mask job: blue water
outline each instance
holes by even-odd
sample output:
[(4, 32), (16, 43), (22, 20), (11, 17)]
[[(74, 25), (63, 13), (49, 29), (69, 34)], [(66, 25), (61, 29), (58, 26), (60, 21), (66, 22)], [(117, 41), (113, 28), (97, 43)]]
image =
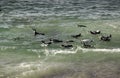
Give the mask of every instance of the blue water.
[(120, 1), (118, 0), (1, 0), (0, 3), (0, 12), (1, 16), (10, 16), (8, 17), (17, 16), (23, 17), (26, 16), (37, 16), (35, 17), (42, 16), (77, 16), (78, 18), (85, 19), (89, 19), (106, 18), (119, 18), (120, 16)]
[[(57, 60), (68, 59), (67, 57), (62, 56), (58, 57), (58, 56), (53, 57), (52, 52), (51, 54), (47, 56), (47, 53), (50, 49), (50, 53), (52, 50), (57, 52), (58, 51), (65, 50), (64, 52), (68, 51), (60, 45), (65, 43), (55, 44), (50, 45), (52, 46), (44, 47), (41, 45), (41, 40), (46, 40), (50, 38), (56, 38), (60, 39), (64, 41), (71, 39), (75, 40), (75, 42), (73, 43), (68, 43), (74, 45), (73, 50), (70, 49), (71, 53), (77, 46), (81, 46), (81, 44), (80, 39), (91, 38), (89, 39), (94, 39), (95, 43), (95, 48), (108, 48), (112, 49), (115, 48), (119, 48), (120, 44), (119, 39), (120, 41), (120, 25), (119, 21), (120, 15), (120, 0), (0, 0), (0, 78), (24, 78), (22, 77), (24, 74), (24, 72), (28, 72), (32, 70), (37, 70), (35, 69), (41, 70), (41, 74), (44, 72), (40, 69), (48, 68), (52, 65), (54, 69), (54, 64), (49, 62), (42, 65), (45, 67), (41, 67), (43, 62), (48, 59), (49, 56), (53, 58), (54, 59), (50, 59), (51, 61), (56, 59), (57, 62)], [(92, 35), (87, 31), (94, 30), (98, 30), (98, 29), (102, 31), (103, 34), (112, 34), (113, 36), (111, 41), (109, 42), (103, 42), (99, 40), (99, 35)], [(34, 36), (34, 32), (32, 31), (32, 27), (33, 28), (37, 29), (38, 32), (42, 32), (45, 33), (45, 36), (37, 35), (39, 36)], [(79, 34), (77, 33), (82, 33), (82, 37), (78, 39), (74, 39), (70, 36), (72, 35)], [(77, 27), (77, 24), (82, 24), (87, 26), (88, 27), (82, 29)], [(77, 62), (76, 66), (78, 64), (77, 69), (74, 76), (76, 76), (77, 71), (81, 71), (79, 64)], [(64, 61), (62, 64), (58, 65), (59, 67), (56, 68), (64, 67), (65, 63)], [(70, 60), (76, 60), (71, 58), (73, 57), (73, 58), (77, 56), (67, 56), (70, 57)], [(25, 78), (37, 78), (33, 76), (31, 77), (27, 76), (29, 77), (24, 77)], [(72, 66), (72, 64), (70, 68), (68, 64), (69, 69), (75, 68)], [(47, 76), (43, 77), (41, 76), (41, 78), (45, 78), (46, 77), (47, 78)], [(62, 78), (58, 76), (54, 78)], [(48, 71), (48, 78), (50, 72)], [(85, 62), (87, 62), (86, 59), (85, 57)], [(53, 71), (54, 74), (54, 72), (51, 67), (52, 72)], [(56, 66), (58, 64), (56, 63), (55, 63)], [(35, 75), (36, 77), (36, 72), (35, 71)], [(111, 67), (115, 67), (117, 66), (113, 66)], [(43, 73), (43, 75), (47, 75), (45, 74)], [(76, 58), (77, 60), (80, 59)], [(72, 75), (67, 74), (70, 76)], [(69, 71), (72, 72), (74, 71)]]

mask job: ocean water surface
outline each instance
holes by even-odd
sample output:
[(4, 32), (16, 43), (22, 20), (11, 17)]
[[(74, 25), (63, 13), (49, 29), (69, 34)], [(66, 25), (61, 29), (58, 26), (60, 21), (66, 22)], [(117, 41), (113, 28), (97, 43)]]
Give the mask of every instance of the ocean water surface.
[[(120, 61), (118, 60), (120, 58), (119, 53), (120, 51), (120, 23), (119, 23), (119, 20), (120, 20), (120, 1), (119, 0), (0, 0), (0, 78), (119, 78), (120, 77), (119, 74), (113, 73), (113, 72), (119, 72), (119, 70), (117, 70), (119, 68), (119, 64), (115, 64), (118, 63)], [(90, 49), (89, 48), (87, 49), (82, 47), (81, 41), (82, 39), (91, 39), (94, 40), (94, 42), (95, 48)], [(47, 47), (45, 44), (42, 44), (42, 42), (40, 41), (45, 40), (45, 41), (49, 41), (49, 39), (53, 38), (63, 40), (63, 42), (62, 43), (54, 43)], [(100, 41), (100, 39), (99, 39), (101, 35), (109, 35), (109, 34), (112, 34), (112, 38), (110, 42)], [(91, 30), (91, 31), (94, 31), (94, 30), (101, 30), (102, 34), (99, 34), (99, 35), (92, 35), (89, 32)], [(62, 47), (61, 45), (63, 44), (70, 44), (70, 45), (73, 45), (73, 48), (67, 49)], [(38, 32), (44, 33), (45, 35), (38, 35), (35, 37), (33, 29), (36, 29)], [(77, 39), (72, 38), (71, 35), (75, 35), (81, 33), (82, 34), (82, 37), (79, 38)], [(88, 26), (86, 28), (79, 28), (79, 27), (77, 27), (78, 24)], [(72, 40), (75, 42), (66, 43), (67, 40)], [(110, 54), (109, 53), (114, 53), (115, 52), (119, 54), (113, 54), (113, 56)], [(99, 71), (103, 73), (96, 73), (94, 71)], [(108, 75), (104, 77), (104, 73), (106, 73)], [(94, 52), (97, 52), (97, 54), (94, 54)], [(106, 53), (103, 52), (107, 52), (108, 54), (107, 56)], [(92, 74), (96, 74), (96, 77)], [(103, 53), (103, 55), (98, 53)], [(108, 61), (108, 62), (105, 63), (105, 61)], [(104, 68), (106, 68), (106, 70), (104, 70)], [(90, 68), (93, 67), (93, 69)], [(100, 70), (100, 69), (103, 69), (103, 70)], [(110, 70), (111, 72), (108, 72)], [(115, 70), (112, 72), (112, 70)], [(110, 62), (108, 60), (110, 60)], [(100, 62), (102, 62), (102, 64)]]

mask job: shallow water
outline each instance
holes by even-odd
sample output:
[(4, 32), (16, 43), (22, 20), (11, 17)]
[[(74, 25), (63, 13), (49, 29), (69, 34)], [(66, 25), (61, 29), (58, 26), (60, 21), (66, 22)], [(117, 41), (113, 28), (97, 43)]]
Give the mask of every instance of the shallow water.
[[(46, 61), (48, 62), (45, 61), (50, 59), (48, 58), (54, 58), (49, 60), (52, 61), (53, 59), (57, 59), (58, 61), (56, 62), (60, 63), (60, 66), (64, 66), (64, 62), (59, 61), (63, 58), (65, 58), (63, 61), (67, 59), (69, 59), (59, 55), (63, 54), (69, 57), (71, 55), (73, 55), (72, 58), (75, 57), (74, 54), (78, 53), (78, 52), (82, 53), (89, 52), (95, 52), (99, 53), (103, 52), (112, 53), (118, 53), (120, 52), (119, 47), (120, 42), (119, 41), (120, 37), (119, 36), (119, 28), (120, 30), (119, 23), (119, 19), (113, 20), (83, 20), (66, 18), (64, 19), (60, 17), (59, 18), (48, 20), (43, 20), (39, 22), (37, 21), (33, 22), (34, 25), (28, 26), (30, 25), (23, 25), (23, 27), (15, 26), (8, 28), (0, 28), (0, 65), (0, 73), (1, 71), (0, 77), (3, 78), (8, 78), (6, 77), (14, 78), (18, 77), (19, 78), (26, 78), (33, 77), (39, 78), (39, 77), (44, 78), (45, 74), (49, 76), (50, 73), (52, 75), (56, 70), (59, 74), (54, 78), (58, 78), (62, 76), (58, 76), (64, 73), (66, 78), (73, 73), (75, 73), (78, 71), (76, 67), (75, 68), (76, 71), (68, 67), (69, 68), (65, 67), (71, 65), (72, 64), (65, 65), (65, 66), (62, 70), (58, 69), (57, 68), (59, 68), (59, 63), (58, 65), (55, 61), (56, 68), (55, 69), (50, 65), (54, 65), (50, 63), (52, 62)], [(96, 29), (100, 29), (104, 35), (112, 33), (112, 38), (110, 42), (108, 42), (100, 41), (99, 36), (101, 35), (92, 35), (87, 31), (92, 30), (98, 30)], [(94, 42), (95, 48), (91, 49), (80, 48), (82, 47), (80, 40), (85, 39), (87, 38), (94, 39)], [(47, 40), (50, 38), (55, 38), (60, 39), (64, 41), (63, 43), (54, 43), (49, 46), (44, 46), (41, 42), (41, 40)], [(69, 43), (67, 44), (72, 44), (74, 47), (70, 49), (66, 49), (60, 46), (65, 43), (66, 40), (72, 40), (76, 41), (73, 43)], [(45, 36), (41, 36), (41, 35), (34, 36), (34, 33), (31, 28), (35, 28), (40, 32), (44, 32), (45, 34)], [(78, 33), (82, 33), (82, 37), (81, 37), (77, 39), (72, 38), (71, 35), (78, 34)], [(77, 24), (82, 24), (88, 26), (85, 28), (79, 28), (78, 29)], [(42, 73), (42, 68), (38, 68), (42, 66), (40, 65), (43, 64), (44, 68), (48, 68), (50, 70), (44, 70), (44, 73)], [(69, 74), (65, 72), (69, 70), (70, 70)], [(47, 66), (46, 67), (46, 62), (49, 65)], [(38, 74), (40, 71), (41, 75)], [(36, 76), (37, 74), (39, 76), (37, 77)], [(9, 68), (9, 71), (5, 71), (8, 70)], [(29, 74), (32, 73), (33, 75)], [(71, 63), (74, 64), (74, 62)], [(67, 62), (70, 63), (72, 62)], [(71, 66), (72, 67), (75, 65)], [(35, 74), (36, 71), (36, 75)]]
[[(0, 0), (0, 78), (49, 78), (66, 78), (70, 77), (77, 78), (81, 77), (84, 78), (88, 78), (90, 77), (85, 77), (85, 71), (89, 70), (89, 66), (84, 66), (84, 64), (87, 64), (88, 60), (93, 58), (93, 57), (97, 58), (95, 54), (89, 56), (89, 54), (83, 54), (81, 53), (88, 52), (99, 52), (97, 53), (104, 52), (111, 53), (115, 52), (119, 54), (120, 50), (119, 51), (120, 45), (120, 30), (120, 22), (119, 24), (120, 10), (119, 5), (120, 1), (116, 0), (75, 0), (77, 1), (69, 0)], [(89, 30), (101, 30), (101, 31), (103, 35), (107, 35), (112, 34), (112, 38), (110, 42), (108, 42), (100, 41), (99, 37), (102, 35), (92, 35), (87, 31), (91, 31)], [(95, 48), (90, 49), (86, 49), (82, 47), (81, 40), (86, 38), (89, 39), (93, 39), (94, 41), (93, 45), (95, 45)], [(54, 43), (49, 46), (43, 45), (40, 40), (46, 40), (46, 41), (51, 38), (55, 38), (65, 41), (62, 43)], [(63, 44), (65, 44), (66, 40), (73, 40), (76, 42), (72, 43), (67, 43), (73, 45), (73, 48), (67, 49), (66, 49), (60, 46)], [(33, 28), (37, 29), (38, 32), (42, 32), (45, 33), (45, 37), (40, 35), (34, 36), (34, 32), (32, 31), (32, 27)], [(79, 33), (82, 33), (82, 37), (81, 37), (77, 39), (72, 38), (71, 35), (74, 35)], [(108, 58), (104, 60), (109, 60), (109, 59), (114, 61), (114, 58), (119, 59), (119, 55), (116, 54), (117, 57), (112, 56), (109, 54), (112, 58)], [(79, 24), (85, 25), (88, 27), (84, 28), (78, 28), (77, 25)], [(103, 58), (99, 57), (98, 61), (103, 60), (105, 57), (101, 55)], [(84, 71), (80, 72), (84, 74), (79, 76), (79, 72), (82, 70), (80, 69), (84, 69)], [(93, 64), (90, 63), (91, 67), (95, 63), (96, 66), (96, 59), (95, 62), (91, 61)], [(110, 62), (110, 67), (114, 66), (114, 64)], [(115, 62), (119, 62), (119, 60), (115, 60)], [(83, 61), (79, 60), (83, 58)], [(82, 62), (82, 65), (79, 64)], [(116, 78), (114, 77), (110, 76), (113, 78)], [(86, 58), (82, 57), (85, 56)], [(108, 64), (109, 66), (109, 63), (104, 64)], [(79, 53), (81, 54), (76, 54)], [(69, 71), (68, 73), (66, 72)]]

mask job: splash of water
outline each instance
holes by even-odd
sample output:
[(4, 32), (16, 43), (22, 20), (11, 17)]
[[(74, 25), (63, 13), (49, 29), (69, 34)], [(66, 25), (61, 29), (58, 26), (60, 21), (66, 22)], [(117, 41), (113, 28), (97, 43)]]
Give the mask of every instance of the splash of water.
[(80, 51), (81, 49), (83, 53), (92, 51), (93, 52), (104, 52), (111, 53), (120, 52), (120, 48), (114, 49), (104, 49), (106, 48), (102, 49), (88, 49), (79, 47)]
[[(99, 49), (88, 48), (90, 49), (86, 48), (83, 48), (79, 46), (80, 47), (78, 47), (75, 49), (64, 49), (66, 50), (58, 49), (48, 49), (36, 50), (32, 50), (31, 51), (35, 52), (38, 56), (40, 59), (40, 55), (39, 52), (44, 52), (44, 53), (46, 56), (60, 54), (74, 54), (78, 52), (79, 51), (84, 53), (87, 52), (102, 52), (113, 53), (120, 52), (120, 48), (112, 49), (104, 49), (106, 48), (101, 49), (97, 48)], [(30, 51), (30, 50), (29, 50), (29, 51)]]

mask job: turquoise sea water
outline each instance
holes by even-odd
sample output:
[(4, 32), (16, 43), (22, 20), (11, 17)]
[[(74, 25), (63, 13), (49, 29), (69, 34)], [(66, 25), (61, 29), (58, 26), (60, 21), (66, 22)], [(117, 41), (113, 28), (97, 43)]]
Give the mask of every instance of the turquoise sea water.
[[(0, 64), (0, 72), (1, 78), (6, 78), (8, 77), (13, 78), (17, 77), (24, 78), (21, 76), (29, 77), (28, 73), (33, 72), (34, 75), (32, 77), (30, 74), (30, 78), (35, 77), (35, 71), (42, 74), (41, 75), (40, 78), (44, 78), (42, 75), (52, 72), (58, 71), (58, 73), (64, 73), (70, 70), (65, 66), (67, 65), (72, 65), (70, 64), (65, 64), (61, 61), (63, 61), (67, 59), (72, 60), (72, 58), (76, 57), (77, 56), (73, 54), (71, 54), (75, 56), (69, 57), (62, 60), (61, 59), (65, 57), (63, 56), (61, 56), (61, 54), (65, 53), (65, 55), (70, 53), (75, 53), (77, 47), (81, 47), (82, 45), (80, 41), (80, 40), (88, 38), (94, 40), (95, 49), (99, 48), (104, 49), (118, 49), (119, 47), (120, 42), (119, 41), (120, 37), (119, 36), (119, 28), (120, 30), (119, 24), (120, 26), (119, 21), (118, 19), (112, 20), (81, 20), (73, 18), (63, 18), (59, 17), (55, 19), (55, 18), (49, 20), (33, 21), (34, 22), (30, 25), (24, 25), (20, 26), (18, 25), (7, 28), (0, 28)], [(87, 31), (92, 30), (97, 30), (97, 29), (101, 30), (103, 34), (112, 34), (112, 40), (109, 42), (100, 41), (99, 36), (101, 35), (92, 35)], [(54, 43), (49, 46), (45, 47), (46, 46), (42, 46), (41, 40), (47, 40), (50, 38), (54, 38), (59, 39), (65, 41), (62, 43)], [(71, 44), (74, 46), (73, 49), (65, 49), (62, 47), (60, 46), (67, 40), (72, 40), (76, 41), (73, 43), (69, 43), (67, 44)], [(34, 33), (31, 28), (35, 28), (40, 32), (44, 32), (45, 34), (45, 36), (37, 35), (39, 36), (34, 36)], [(78, 33), (82, 33), (82, 37), (81, 37), (77, 39), (72, 38), (71, 35), (78, 34)], [(41, 73), (42, 68), (38, 68), (42, 66), (43, 66), (43, 68), (49, 67), (50, 65), (50, 69), (48, 71), (44, 69), (44, 73)], [(79, 28), (78, 29), (77, 24), (82, 24), (88, 26), (85, 28)], [(63, 66), (63, 69), (59, 70), (60, 69), (56, 69), (60, 66)], [(78, 54), (80, 52), (85, 52), (81, 50), (77, 50)], [(58, 61), (54, 63), (54, 60), (54, 59), (58, 60)], [(54, 69), (54, 65), (52, 68), (53, 63), (56, 67)], [(71, 71), (69, 74), (72, 72), (73, 69), (70, 69)], [(39, 73), (38, 75), (37, 73), (38, 77), (35, 78), (39, 78)], [(59, 54), (56, 53), (60, 53), (60, 57)], [(72, 63), (70, 62), (68, 61), (68, 63)], [(77, 60), (77, 58), (74, 59)], [(73, 64), (75, 63), (73, 62), (72, 62)], [(23, 74), (27, 73), (26, 74), (26, 75)], [(54, 77), (57, 78), (59, 77)], [(46, 61), (47, 59), (47, 63)]]
[[(106, 77), (113, 78), (119, 78), (119, 58), (120, 58), (119, 54), (120, 50), (119, 51), (120, 45), (120, 28), (119, 17), (120, 13), (119, 2), (118, 0), (115, 1), (111, 0), (110, 1), (106, 0), (78, 0), (75, 1), (71, 0), (65, 1), (67, 0), (11, 0), (1, 0), (0, 3), (0, 78), (101, 78), (106, 78)], [(93, 39), (95, 47), (91, 49), (99, 49), (98, 53), (94, 53), (95, 50), (87, 49), (88, 53), (84, 53), (84, 48), (81, 49), (82, 43), (79, 41), (86, 38)], [(47, 40), (50, 38), (54, 38), (59, 39), (65, 41), (62, 43), (54, 43), (47, 47), (42, 44), (40, 40)], [(74, 40), (74, 43), (66, 43), (73, 45), (73, 49), (66, 49), (60, 46), (67, 40)], [(112, 34), (112, 38), (110, 42), (100, 41), (99, 37), (102, 35), (107, 35)], [(35, 28), (39, 32), (45, 33), (45, 36), (40, 35), (34, 36), (34, 32), (33, 32), (32, 28)], [(101, 30), (102, 34), (98, 35), (92, 35), (88, 32), (96, 30)], [(83, 34), (81, 38), (75, 39), (70, 36), (79, 33)], [(79, 24), (88, 26), (85, 28), (80, 28), (76, 26)], [(108, 53), (110, 52), (119, 52), (114, 54)], [(94, 71), (102, 72), (100, 73), (95, 73)], [(104, 77), (104, 73), (108, 74)], [(107, 54), (102, 52), (108, 52)], [(96, 74), (96, 77), (93, 75)], [(81, 48), (78, 50), (76, 49)]]

